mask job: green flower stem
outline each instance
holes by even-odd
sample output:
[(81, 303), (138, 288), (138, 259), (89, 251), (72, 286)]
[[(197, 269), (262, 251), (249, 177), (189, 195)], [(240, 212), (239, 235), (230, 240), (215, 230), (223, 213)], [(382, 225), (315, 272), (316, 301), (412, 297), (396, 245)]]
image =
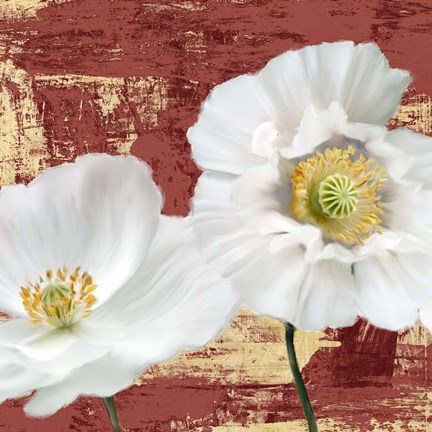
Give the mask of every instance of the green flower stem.
[(309, 426), (309, 432), (318, 432), (317, 426), (313, 411), (301, 374), (298, 364), (294, 344), (294, 338), (295, 328), (291, 323), (286, 323), (285, 328), (286, 344), (289, 362), (296, 388), (298, 394)]
[(106, 397), (102, 398), (109, 416), (110, 420), (113, 430), (113, 432), (122, 432), (120, 426), (118, 417), (115, 403), (114, 396), (110, 397)]

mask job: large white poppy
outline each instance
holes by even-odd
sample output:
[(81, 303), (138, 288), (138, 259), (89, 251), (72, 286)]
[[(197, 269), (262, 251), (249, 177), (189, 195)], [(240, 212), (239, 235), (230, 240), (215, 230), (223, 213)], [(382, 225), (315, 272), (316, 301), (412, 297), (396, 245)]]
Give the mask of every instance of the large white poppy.
[(340, 42), (307, 47), (297, 51), (289, 51), (273, 59), (258, 74), (239, 76), (216, 87), (205, 102), (197, 122), (187, 133), (195, 159), (204, 172), (198, 182), (194, 199), (194, 224), (200, 246), (205, 257), (222, 275), (231, 279), (245, 303), (257, 313), (274, 317), (306, 330), (351, 325), (359, 314), (378, 326), (394, 330), (416, 323), (419, 306), (432, 297), (432, 143), (429, 138), (405, 129), (388, 132), (383, 124), (394, 114), (409, 80), (408, 72), (390, 68), (387, 61), (376, 45)]
[(12, 316), (0, 325), (0, 401), (23, 396), (37, 390), (24, 410), (31, 416), (48, 416), (72, 401), (80, 394), (107, 397), (131, 385), (137, 376), (153, 363), (173, 358), (180, 350), (200, 347), (217, 335), (227, 323), (236, 305), (236, 297), (228, 284), (203, 262), (196, 248), (190, 220), (160, 216), (162, 200), (160, 193), (152, 181), (149, 167), (134, 157), (99, 155), (88, 155), (77, 159), (76, 163), (46, 170), (27, 187), (22, 185), (5, 186), (0, 193), (0, 310)]

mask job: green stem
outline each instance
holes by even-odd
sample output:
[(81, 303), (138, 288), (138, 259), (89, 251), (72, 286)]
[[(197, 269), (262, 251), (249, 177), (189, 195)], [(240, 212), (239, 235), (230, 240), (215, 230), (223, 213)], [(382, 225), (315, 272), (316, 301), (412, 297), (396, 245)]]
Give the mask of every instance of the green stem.
[(301, 374), (298, 364), (294, 344), (294, 338), (295, 328), (291, 323), (286, 323), (285, 328), (286, 341), (289, 363), (299, 397), (309, 426), (309, 432), (318, 432), (317, 426), (312, 407)]
[(114, 396), (110, 397), (106, 397), (102, 398), (109, 416), (110, 420), (113, 430), (113, 432), (122, 432), (120, 426), (116, 408), (115, 403)]

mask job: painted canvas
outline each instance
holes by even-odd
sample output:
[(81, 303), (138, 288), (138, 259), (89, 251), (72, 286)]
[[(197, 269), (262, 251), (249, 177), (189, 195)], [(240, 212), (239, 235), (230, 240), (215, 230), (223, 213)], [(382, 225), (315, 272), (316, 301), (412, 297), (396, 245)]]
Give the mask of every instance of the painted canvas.
[[(30, 182), (42, 169), (74, 161), (77, 156), (89, 153), (132, 154), (147, 162), (165, 198), (164, 215), (187, 216), (191, 200), (200, 171), (192, 159), (186, 132), (196, 121), (204, 100), (214, 86), (238, 75), (257, 72), (276, 54), (308, 45), (343, 40), (377, 43), (393, 67), (411, 71), (413, 79), (396, 116), (387, 124), (389, 129), (404, 126), (427, 135), (432, 133), (432, 81), (431, 77), (432, 5), (429, 1), (372, 0), (360, 2), (341, 0), (4, 0), (0, 1), (0, 185)], [(132, 387), (118, 394), (117, 403), (124, 431), (302, 432), (307, 430), (287, 362), (283, 323), (259, 316), (244, 308), (218, 340), (199, 351), (184, 353), (174, 360), (151, 367)], [(420, 324), (410, 330), (395, 332), (380, 329), (360, 319), (353, 326), (321, 332), (299, 332), (295, 335), (299, 361), (321, 431), (336, 432), (432, 431), (432, 349), (430, 333)], [(56, 431), (104, 432), (111, 427), (100, 399), (83, 397), (47, 419), (34, 419), (23, 414), (24, 399), (7, 401), (0, 406), (0, 430), (7, 432), (47, 432)]]

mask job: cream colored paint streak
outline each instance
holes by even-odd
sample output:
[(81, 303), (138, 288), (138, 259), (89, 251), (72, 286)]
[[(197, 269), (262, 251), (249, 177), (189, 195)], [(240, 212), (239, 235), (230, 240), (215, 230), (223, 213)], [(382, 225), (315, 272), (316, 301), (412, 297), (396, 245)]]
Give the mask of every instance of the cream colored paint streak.
[[(231, 425), (218, 426), (211, 429), (212, 432), (300, 432), (308, 432), (306, 421), (291, 421), (286, 423), (257, 424), (245, 426)], [(411, 422), (408, 430), (406, 425), (399, 421), (392, 423), (379, 423), (375, 420), (371, 418), (370, 425), (367, 430), (369, 432), (382, 432), (386, 431), (397, 432), (432, 432), (432, 427), (425, 423)], [(364, 432), (364, 429), (357, 428), (343, 422), (338, 422), (331, 419), (321, 419), (317, 421), (319, 432)], [(200, 428), (196, 431), (208, 432), (208, 428)]]
[(4, 0), (0, 0), (0, 19), (17, 20), (27, 19), (29, 18), (36, 17), (37, 11), (46, 7), (51, 3), (56, 4), (64, 3), (72, 0)]
[(407, 105), (400, 106), (397, 115), (397, 119), (410, 125), (408, 126), (421, 133), (428, 134), (432, 132), (432, 100), (428, 95), (422, 94), (413, 96), (409, 101)]
[[(265, 385), (288, 383), (293, 379), (289, 370), (284, 335), (284, 325), (278, 321), (263, 317), (257, 317), (243, 307), (236, 319), (217, 342), (208, 345), (201, 353), (184, 353), (175, 360), (154, 366), (142, 377), (143, 381), (158, 376), (183, 377), (187, 375), (197, 378), (202, 377), (222, 384), (249, 383), (259, 383)], [(295, 342), (298, 347), (298, 360), (301, 369), (309, 362), (312, 355), (320, 348), (340, 346), (339, 342), (333, 342), (324, 339), (324, 333), (318, 332), (297, 332), (295, 336)]]
[(201, 0), (195, 1), (182, 0), (174, 2), (173, 1), (167, 2), (160, 2), (160, 4), (149, 4), (144, 6), (158, 11), (162, 11), (166, 10), (170, 11), (178, 9), (179, 10), (183, 10), (191, 12), (194, 11), (202, 11), (207, 9), (205, 2)]
[(35, 102), (31, 79), (26, 72), (18, 68), (10, 61), (0, 62), (0, 185), (15, 183), (16, 174), (32, 179), (45, 165), (45, 160), (47, 156), (46, 146), (41, 119)]

